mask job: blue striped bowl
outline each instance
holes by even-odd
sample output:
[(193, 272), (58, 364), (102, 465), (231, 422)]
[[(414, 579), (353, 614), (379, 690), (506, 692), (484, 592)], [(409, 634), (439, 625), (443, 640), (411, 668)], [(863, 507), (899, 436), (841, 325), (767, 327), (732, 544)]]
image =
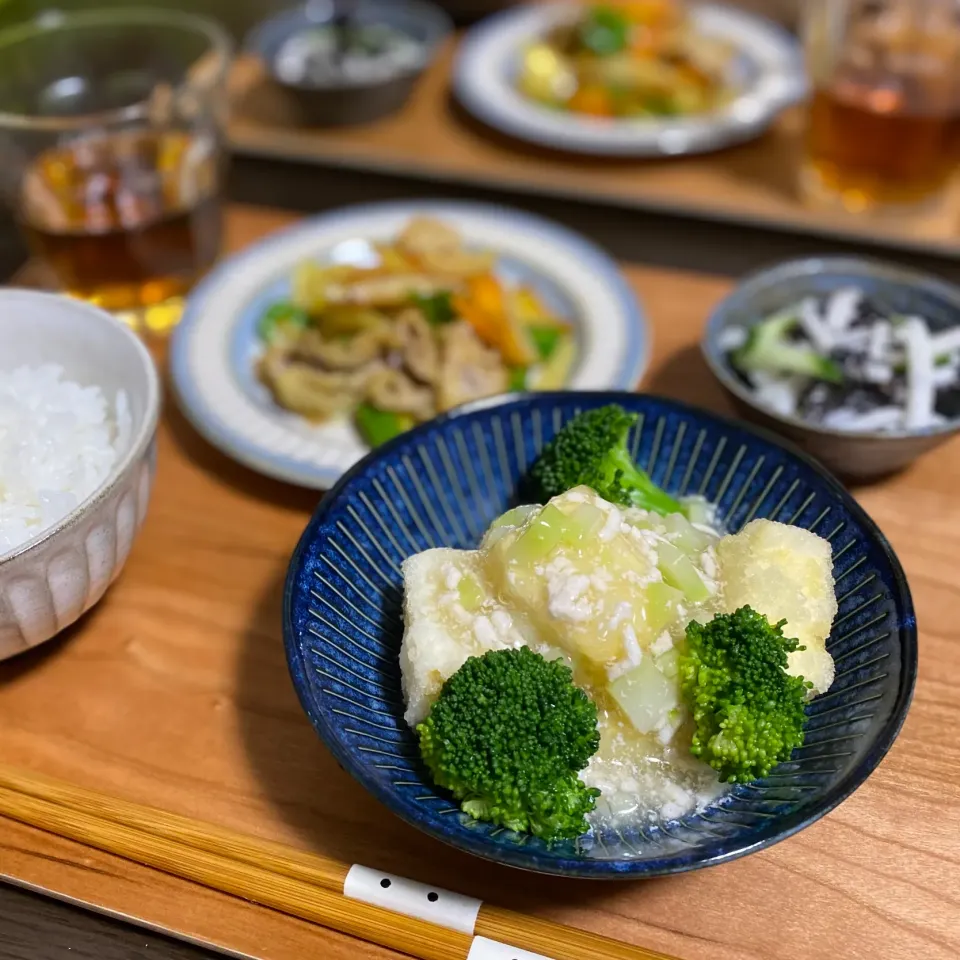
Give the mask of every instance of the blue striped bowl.
[[(830, 811), (862, 783), (889, 750), (907, 713), (917, 672), (917, 634), (910, 593), (900, 564), (880, 531), (846, 491), (816, 463), (759, 431), (665, 399), (622, 393), (567, 393), (523, 396), (460, 410), (416, 429), (364, 458), (323, 500), (292, 558), (285, 589), (284, 636), (293, 681), (309, 718), (340, 764), (397, 815), (437, 838), (485, 858), (544, 873), (607, 878), (663, 875), (726, 861), (783, 840)], [(402, 636), (400, 564), (405, 557), (433, 546), (474, 547), (488, 524), (514, 502), (519, 480), (545, 442), (578, 411), (614, 401), (642, 415), (630, 443), (638, 460), (671, 494), (701, 494), (718, 504), (723, 524), (735, 531), (757, 516), (793, 523), (819, 533), (833, 544), (839, 611), (829, 643), (838, 668), (833, 688), (810, 704), (807, 743), (765, 780), (738, 787), (703, 812), (633, 830), (594, 834), (557, 846), (470, 820), (431, 782), (419, 761), (416, 740), (404, 722), (398, 656)]]

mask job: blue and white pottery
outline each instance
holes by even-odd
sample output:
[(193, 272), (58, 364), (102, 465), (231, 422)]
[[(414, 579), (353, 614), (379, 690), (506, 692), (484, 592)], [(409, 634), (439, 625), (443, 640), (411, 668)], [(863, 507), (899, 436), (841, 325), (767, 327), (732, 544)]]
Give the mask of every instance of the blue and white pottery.
[(374, 254), (370, 243), (391, 241), (414, 216), (434, 216), (457, 228), (469, 244), (498, 252), (497, 273), (507, 280), (531, 284), (557, 314), (573, 324), (579, 354), (570, 379), (572, 389), (634, 389), (647, 366), (651, 338), (643, 309), (615, 262), (594, 244), (574, 232), (535, 216), (501, 206), (450, 202), (412, 201), (355, 206), (317, 216), (277, 233), (225, 260), (193, 291), (171, 345), (172, 382), (181, 407), (196, 429), (214, 446), (256, 471), (310, 488), (326, 489), (369, 450), (350, 423), (339, 419), (319, 426), (279, 407), (255, 375), (254, 364), (262, 346), (256, 333), (258, 318), (271, 303), (289, 295), (291, 272), (304, 260), (361, 264)]
[[(469, 407), (422, 426), (368, 455), (325, 497), (301, 539), (290, 566), (285, 588), (284, 635), (291, 675), (306, 714), (339, 763), (391, 811), (431, 835), (478, 856), (542, 873), (601, 878), (650, 877), (721, 863), (783, 840), (822, 817), (850, 795), (879, 764), (900, 730), (910, 702), (917, 671), (917, 632), (911, 597), (901, 566), (881, 532), (841, 485), (814, 461), (759, 431), (668, 400), (627, 393), (555, 394), (526, 395)], [(547, 440), (578, 411), (614, 401), (642, 415), (630, 441), (637, 460), (673, 495), (701, 494), (719, 506), (719, 519), (730, 532), (761, 516), (798, 525), (827, 538), (833, 546), (839, 610), (828, 645), (838, 668), (833, 687), (808, 705), (807, 743), (763, 781), (737, 787), (702, 812), (621, 832), (594, 833), (556, 846), (469, 819), (430, 779), (419, 760), (416, 739), (404, 721), (398, 657), (403, 630), (401, 563), (407, 556), (431, 547), (473, 548), (490, 522), (515, 502), (518, 483)]]

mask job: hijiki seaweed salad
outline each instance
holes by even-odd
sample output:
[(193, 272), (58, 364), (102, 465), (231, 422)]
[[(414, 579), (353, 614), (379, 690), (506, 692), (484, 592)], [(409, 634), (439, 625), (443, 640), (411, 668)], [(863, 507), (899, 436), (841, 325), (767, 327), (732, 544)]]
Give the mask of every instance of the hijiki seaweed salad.
[(846, 287), (825, 296), (811, 296), (765, 318), (750, 327), (730, 326), (722, 332), (720, 344), (737, 374), (762, 406), (777, 414), (799, 418), (819, 427), (848, 432), (900, 432), (934, 428), (960, 416), (960, 326), (935, 333), (926, 317), (891, 312), (856, 287)]
[(420, 70), (426, 63), (429, 52), (426, 46), (411, 36), (386, 24), (332, 23), (312, 27), (289, 37), (281, 47), (275, 59), (274, 68), (278, 77), (287, 83), (308, 87), (377, 83)]

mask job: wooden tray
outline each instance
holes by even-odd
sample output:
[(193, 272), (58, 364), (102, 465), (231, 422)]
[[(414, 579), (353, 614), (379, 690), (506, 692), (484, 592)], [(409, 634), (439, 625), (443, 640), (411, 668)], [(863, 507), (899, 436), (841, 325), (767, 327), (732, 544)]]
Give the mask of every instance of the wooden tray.
[(323, 130), (298, 126), (297, 111), (282, 90), (269, 82), (257, 60), (245, 56), (236, 62), (232, 78), (233, 117), (229, 127), (230, 142), (237, 153), (408, 175), (423, 179), (558, 196), (627, 208), (658, 211), (855, 241), (864, 244), (925, 251), (952, 256), (960, 252), (960, 195), (949, 204), (949, 212), (924, 221), (894, 222), (843, 216), (806, 209), (796, 196), (797, 164), (801, 149), (803, 110), (795, 109), (784, 114), (767, 135), (747, 145), (704, 156), (664, 160), (613, 160), (568, 156), (516, 142), (475, 122), (451, 99), (449, 81), (455, 45), (452, 41), (419, 85), (413, 98), (401, 112), (374, 124), (353, 128)]
[[(0, 666), (0, 760), (125, 798), (429, 882), (691, 960), (908, 960), (952, 960), (960, 954), (960, 701), (956, 692), (960, 653), (955, 567), (960, 551), (960, 439), (892, 481), (861, 489), (858, 497), (892, 540), (910, 576), (922, 629), (920, 679), (910, 717), (892, 753), (866, 785), (829, 817), (778, 846), (725, 866), (658, 881), (606, 884), (541, 878), (478, 861), (429, 839), (390, 815), (339, 769), (302, 714), (288, 677), (281, 640), (281, 588), (289, 557), (317, 497), (249, 473), (206, 446), (169, 401), (160, 431), (158, 480), (148, 519), (123, 576), (93, 613), (55, 642)], [(264, 960), (390, 958), (390, 953), (19, 825), (0, 819), (0, 874)], [(654, 326), (655, 356), (645, 387), (724, 411), (726, 405), (695, 350), (704, 315), (729, 286), (723, 278), (630, 266), (626, 274), (646, 304)], [(227, 224), (233, 250), (291, 220), (283, 213), (234, 207)]]

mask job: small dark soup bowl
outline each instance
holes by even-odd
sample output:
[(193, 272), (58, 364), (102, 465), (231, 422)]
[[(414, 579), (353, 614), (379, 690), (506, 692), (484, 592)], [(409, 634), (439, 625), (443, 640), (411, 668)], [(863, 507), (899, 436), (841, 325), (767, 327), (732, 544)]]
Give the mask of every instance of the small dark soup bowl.
[(945, 442), (960, 429), (960, 418), (952, 417), (942, 424), (915, 430), (883, 431), (844, 431), (831, 429), (795, 416), (781, 415), (761, 403), (733, 368), (723, 344), (723, 331), (731, 326), (748, 327), (808, 296), (824, 296), (846, 287), (855, 287), (892, 313), (923, 316), (933, 332), (940, 332), (960, 324), (960, 288), (923, 273), (879, 261), (849, 257), (813, 257), (783, 263), (750, 276), (719, 304), (708, 320), (701, 344), (705, 361), (744, 416), (789, 438), (842, 477), (863, 481), (878, 478), (902, 470), (921, 455)]
[[(453, 26), (446, 12), (426, 0), (359, 0), (340, 6), (332, 0), (310, 0), (304, 6), (277, 14), (254, 27), (247, 39), (246, 48), (261, 59), (271, 79), (289, 94), (303, 124), (317, 126), (341, 126), (368, 123), (401, 109)], [(336, 43), (335, 37), (343, 35), (346, 30), (352, 38), (349, 46)], [(384, 42), (392, 48), (389, 56), (383, 53)], [(340, 13), (349, 18), (344, 24), (338, 17)], [(368, 59), (364, 69), (360, 56)], [(322, 58), (309, 63), (309, 56)]]

